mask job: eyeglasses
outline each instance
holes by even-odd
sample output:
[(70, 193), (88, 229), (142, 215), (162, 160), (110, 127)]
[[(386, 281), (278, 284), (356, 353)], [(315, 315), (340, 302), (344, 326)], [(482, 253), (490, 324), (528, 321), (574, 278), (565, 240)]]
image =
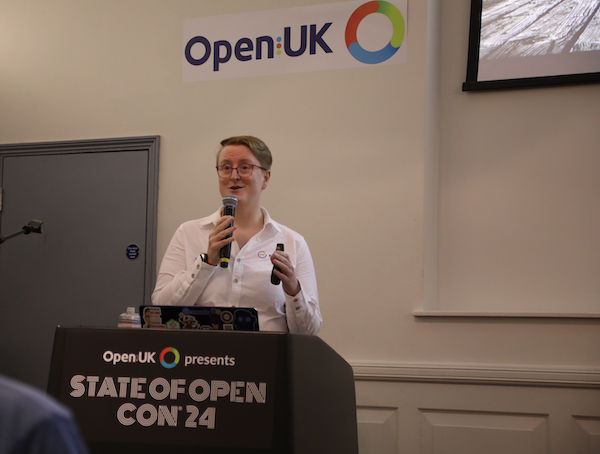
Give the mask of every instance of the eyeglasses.
[(255, 166), (263, 170), (268, 170), (258, 165), (250, 164), (242, 164), (237, 167), (233, 167), (230, 165), (226, 164), (222, 166), (216, 166), (217, 171), (219, 177), (224, 178), (229, 178), (232, 174), (233, 170), (237, 170), (240, 177), (249, 177), (252, 173)]

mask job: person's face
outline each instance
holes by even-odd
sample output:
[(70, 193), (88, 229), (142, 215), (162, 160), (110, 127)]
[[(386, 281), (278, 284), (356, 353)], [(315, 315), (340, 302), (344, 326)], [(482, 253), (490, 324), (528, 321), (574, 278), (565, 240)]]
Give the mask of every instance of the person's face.
[[(219, 177), (219, 189), (222, 197), (229, 194), (234, 195), (238, 200), (238, 204), (243, 204), (254, 203), (259, 204), (261, 192), (267, 187), (270, 176), (270, 170), (264, 171), (258, 167), (254, 167), (251, 176), (241, 178), (237, 170), (233, 170), (230, 177), (224, 178)], [(258, 160), (252, 153), (249, 148), (243, 145), (227, 145), (221, 151), (219, 158), (218, 165), (222, 166), (226, 164), (236, 168), (244, 164), (251, 164), (261, 166)]]

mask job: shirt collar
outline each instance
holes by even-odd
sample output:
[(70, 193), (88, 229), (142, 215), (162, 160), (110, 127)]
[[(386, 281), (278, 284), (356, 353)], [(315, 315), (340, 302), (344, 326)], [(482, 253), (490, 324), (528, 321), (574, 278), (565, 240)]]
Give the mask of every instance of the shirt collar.
[(272, 219), (269, 214), (265, 208), (261, 207), (261, 212), (263, 213), (264, 219), (264, 227), (267, 228), (272, 228), (276, 230), (277, 232), (282, 233), (279, 224)]

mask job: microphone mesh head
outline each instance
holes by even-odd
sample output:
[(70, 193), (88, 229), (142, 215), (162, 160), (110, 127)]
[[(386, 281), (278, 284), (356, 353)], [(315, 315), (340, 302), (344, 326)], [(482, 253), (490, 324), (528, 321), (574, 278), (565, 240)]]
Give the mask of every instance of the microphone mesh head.
[(223, 201), (223, 205), (226, 206), (236, 207), (238, 203), (238, 202), (237, 198), (233, 195), (229, 194), (231, 195), (228, 195), (224, 196)]

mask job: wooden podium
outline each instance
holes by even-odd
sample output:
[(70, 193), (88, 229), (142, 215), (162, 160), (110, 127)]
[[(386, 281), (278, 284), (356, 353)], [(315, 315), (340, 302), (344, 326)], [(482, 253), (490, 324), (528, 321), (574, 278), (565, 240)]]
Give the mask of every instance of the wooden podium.
[(276, 454), (358, 454), (355, 393), (352, 368), (332, 349), (317, 336), (270, 333), (180, 330), (91, 328), (58, 328), (56, 332), (48, 388), (48, 392), (72, 410), (92, 453), (131, 454), (141, 453)]

